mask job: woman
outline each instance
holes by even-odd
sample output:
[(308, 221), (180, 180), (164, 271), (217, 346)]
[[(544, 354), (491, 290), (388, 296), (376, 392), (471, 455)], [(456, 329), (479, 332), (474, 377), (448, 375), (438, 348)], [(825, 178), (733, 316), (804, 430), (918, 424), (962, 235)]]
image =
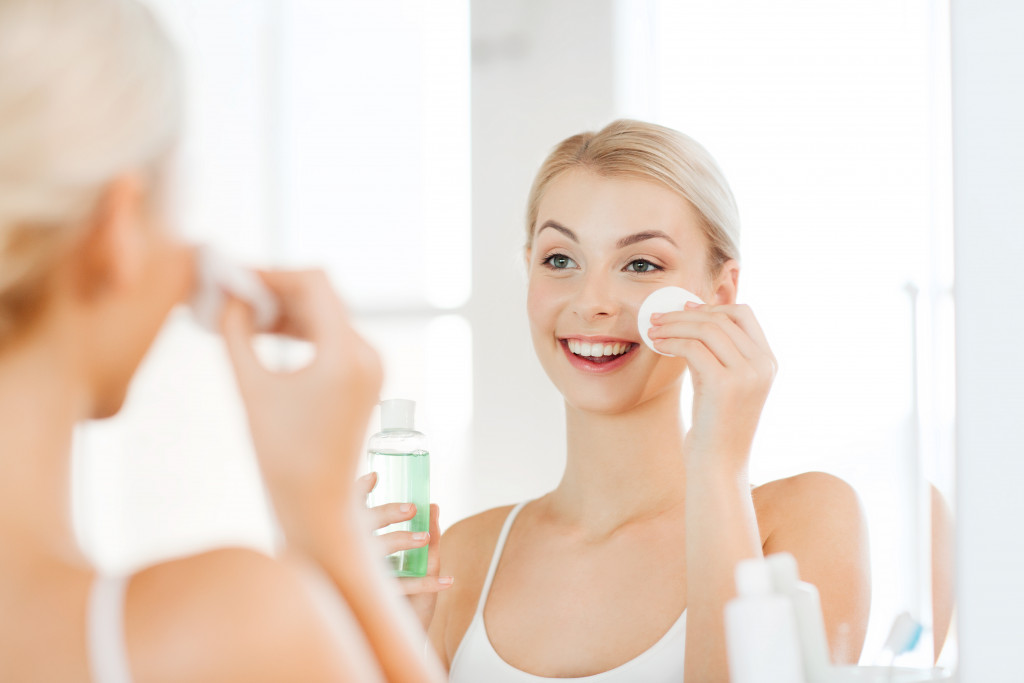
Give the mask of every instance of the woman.
[(286, 539), (284, 557), (272, 558), (241, 549), (224, 549), (157, 565), (126, 579), (98, 576), (76, 547), (69, 516), (69, 454), (73, 427), (78, 421), (109, 417), (120, 409), (129, 381), (170, 309), (191, 295), (194, 252), (165, 229), (162, 179), (180, 126), (179, 66), (168, 41), (149, 13), (134, 0), (0, 0), (0, 681), (124, 683), (128, 681), (437, 681), (444, 677), (436, 663), (422, 658), (423, 633), (381, 569), (352, 483), (366, 424), (381, 382), (377, 356), (353, 331), (338, 300), (321, 273), (266, 273), (263, 278), (280, 301), (282, 314), (275, 331), (313, 342), (318, 352), (310, 366), (285, 376), (266, 371), (252, 352), (250, 310), (233, 301), (223, 315), (223, 330), (250, 421), (260, 465)]
[[(776, 369), (774, 357), (750, 308), (736, 304), (739, 275), (738, 214), (730, 189), (709, 154), (690, 138), (661, 126), (618, 120), (599, 132), (576, 135), (560, 143), (542, 165), (530, 193), (527, 218), (528, 314), (537, 358), (566, 401), (567, 464), (558, 488), (535, 501), (490, 510), (454, 525), (442, 538), (442, 572), (456, 576), (455, 588), (441, 595), (429, 630), (432, 643), (455, 681), (513, 682), (565, 678), (598, 681), (728, 681), (722, 609), (734, 593), (733, 569), (739, 560), (785, 550), (796, 556), (803, 578), (819, 586), (832, 657), (838, 663), (856, 662), (864, 639), (870, 595), (866, 531), (856, 496), (844, 482), (822, 473), (806, 474), (750, 488), (747, 471), (753, 436)], [(654, 317), (650, 334), (661, 356), (640, 343), (637, 310), (650, 291), (673, 284), (697, 293), (706, 304)], [(692, 425), (684, 430), (680, 408), (681, 381), (688, 370), (694, 386)]]

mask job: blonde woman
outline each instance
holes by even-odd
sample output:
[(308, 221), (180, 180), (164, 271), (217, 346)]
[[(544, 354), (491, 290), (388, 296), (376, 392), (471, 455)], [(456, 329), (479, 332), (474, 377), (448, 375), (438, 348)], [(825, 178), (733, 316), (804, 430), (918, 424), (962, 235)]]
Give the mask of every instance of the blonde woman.
[[(542, 165), (528, 198), (525, 257), (528, 270), (528, 314), (537, 358), (565, 399), (568, 463), (558, 488), (536, 500), (488, 511), (455, 524), (442, 539), (442, 572), (456, 577), (454, 588), (441, 595), (430, 629), (431, 640), (455, 683), (512, 683), (558, 679), (610, 683), (727, 682), (722, 608), (734, 594), (733, 571), (738, 560), (786, 550), (796, 556), (802, 576), (819, 587), (832, 655), (837, 663), (856, 662), (865, 636), (870, 596), (867, 537), (858, 499), (847, 484), (831, 476), (814, 472), (750, 488), (747, 471), (753, 437), (776, 370), (776, 361), (752, 310), (736, 303), (740, 273), (738, 213), (730, 189), (710, 155), (692, 139), (661, 126), (618, 120), (599, 132), (576, 135), (560, 143)], [(684, 286), (708, 303), (654, 318), (650, 335), (661, 356), (642, 344), (636, 322), (639, 305), (651, 291), (666, 285)], [(690, 371), (694, 388), (692, 423), (684, 427), (679, 406), (683, 373)]]
[(422, 657), (423, 632), (389, 580), (382, 576), (352, 483), (365, 426), (379, 389), (380, 369), (375, 353), (354, 333), (324, 275), (316, 273), (267, 273), (264, 280), (281, 301), (283, 314), (276, 331), (311, 341), (318, 351), (312, 365), (284, 377), (264, 370), (252, 352), (249, 309), (234, 301), (224, 314), (223, 329), (248, 413), (260, 465), (288, 544), (284, 558), (231, 548), (157, 565), (130, 577), (98, 576), (76, 547), (69, 517), (69, 453), (73, 427), (78, 421), (108, 417), (119, 410), (132, 375), (171, 308), (188, 297), (193, 283), (193, 252), (164, 226), (164, 169), (178, 131), (181, 108), (177, 60), (162, 30), (136, 0), (0, 0), (0, 680), (24, 683), (78, 681), (94, 683), (244, 681), (438, 681), (444, 677), (436, 663)]

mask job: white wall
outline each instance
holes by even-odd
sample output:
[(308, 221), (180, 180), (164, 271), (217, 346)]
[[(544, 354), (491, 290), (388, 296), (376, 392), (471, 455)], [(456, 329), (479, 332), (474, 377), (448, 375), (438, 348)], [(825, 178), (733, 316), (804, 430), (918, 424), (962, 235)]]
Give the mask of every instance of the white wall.
[(1024, 317), (1021, 313), (1024, 285), (1020, 272), (1024, 249), (1024, 146), (1021, 135), (1024, 116), (1024, 5), (1017, 0), (954, 0), (952, 4), (952, 49), (955, 225), (956, 229), (957, 376), (958, 572), (961, 681), (992, 683), (1022, 680), (1021, 643), (1024, 632), (1024, 546), (1019, 535), (1024, 515), (1024, 448), (1019, 428), (1024, 417)]

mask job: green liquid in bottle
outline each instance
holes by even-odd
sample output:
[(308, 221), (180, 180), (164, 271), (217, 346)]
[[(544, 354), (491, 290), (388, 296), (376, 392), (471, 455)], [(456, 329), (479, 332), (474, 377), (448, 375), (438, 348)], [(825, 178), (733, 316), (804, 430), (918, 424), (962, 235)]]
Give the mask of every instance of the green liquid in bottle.
[[(429, 456), (427, 451), (399, 452), (371, 449), (369, 453), (370, 469), (378, 473), (378, 484), (370, 495), (369, 503), (371, 507), (388, 503), (399, 503), (408, 502), (416, 505), (416, 516), (409, 521), (393, 524), (380, 530), (380, 534), (396, 531), (427, 532), (429, 528)], [(393, 553), (387, 557), (397, 577), (421, 577), (426, 575), (428, 555), (427, 546)]]

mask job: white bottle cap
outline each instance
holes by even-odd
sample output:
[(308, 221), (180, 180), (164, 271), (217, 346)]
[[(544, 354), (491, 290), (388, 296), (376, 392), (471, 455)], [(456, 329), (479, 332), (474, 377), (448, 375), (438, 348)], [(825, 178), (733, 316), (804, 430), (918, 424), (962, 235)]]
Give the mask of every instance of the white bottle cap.
[(651, 316), (655, 313), (663, 313), (683, 310), (688, 302), (694, 302), (700, 304), (704, 303), (697, 295), (681, 287), (669, 286), (657, 290), (651, 293), (641, 305), (638, 315), (638, 327), (640, 335), (645, 344), (656, 353), (667, 356), (672, 355), (657, 351), (648, 335), (648, 331), (651, 326)]
[(788, 593), (795, 589), (799, 581), (799, 576), (797, 562), (793, 555), (785, 552), (770, 554), (765, 558), (769, 568), (775, 592)]
[(771, 575), (767, 563), (761, 558), (742, 559), (736, 566), (735, 575), (738, 596), (748, 596), (769, 595), (773, 593)]
[(380, 402), (381, 430), (414, 430), (414, 423), (415, 401), (404, 399), (389, 399)]

